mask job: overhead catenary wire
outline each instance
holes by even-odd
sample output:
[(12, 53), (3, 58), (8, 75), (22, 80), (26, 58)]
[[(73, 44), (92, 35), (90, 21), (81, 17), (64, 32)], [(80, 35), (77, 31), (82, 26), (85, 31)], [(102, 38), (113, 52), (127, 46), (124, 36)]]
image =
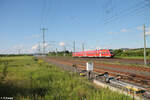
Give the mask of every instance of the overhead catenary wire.
[[(115, 20), (115, 21), (121, 18), (134, 14), (140, 11), (141, 10), (145, 9), (145, 8), (149, 7), (150, 3), (150, 2), (146, 2), (144, 3), (139, 6), (135, 5), (135, 7), (132, 7), (128, 8), (125, 10), (119, 11), (121, 12), (112, 17), (107, 18), (107, 20), (104, 20), (104, 24), (106, 24), (110, 23)], [(143, 3), (141, 2), (137, 4)], [(137, 6), (137, 7), (136, 8), (136, 6)], [(122, 12), (124, 13), (121, 13)]]
[(41, 20), (40, 24), (40, 28), (46, 27), (47, 23), (47, 19), (50, 11), (50, 5), (49, 7), (50, 3), (48, 1), (50, 0), (43, 0), (43, 4), (41, 12), (41, 18), (40, 22)]
[[(137, 7), (139, 7), (139, 5), (143, 4), (143, 0), (142, 2), (138, 2), (138, 3), (128, 8), (124, 9), (119, 12), (114, 15), (116, 16), (113, 16), (106, 18), (107, 19), (105, 20), (110, 19), (123, 13), (125, 13)], [(111, 14), (113, 11), (110, 11)]]
[(44, 27), (49, 26), (47, 24), (47, 20), (49, 13), (50, 8), (49, 3), (48, 1), (50, 0), (43, 0), (43, 4), (42, 8), (41, 12), (42, 10), (41, 15), (40, 29), (42, 30), (42, 32), (43, 36), (42, 34), (43, 44), (43, 54), (45, 54), (45, 30), (46, 30), (48, 29)]
[(131, 12), (129, 12), (125, 14), (120, 15), (106, 21), (105, 22), (104, 24), (107, 24), (120, 19), (121, 18), (129, 16), (137, 13), (141, 10), (147, 7), (146, 6), (145, 4), (143, 7), (139, 8), (139, 10), (137, 9), (135, 9)]

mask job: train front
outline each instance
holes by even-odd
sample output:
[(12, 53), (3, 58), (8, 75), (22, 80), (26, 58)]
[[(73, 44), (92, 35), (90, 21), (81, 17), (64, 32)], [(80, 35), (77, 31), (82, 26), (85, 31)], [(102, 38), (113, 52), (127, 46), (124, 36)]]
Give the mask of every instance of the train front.
[(109, 49), (110, 55), (110, 57), (114, 57), (114, 53), (112, 49)]

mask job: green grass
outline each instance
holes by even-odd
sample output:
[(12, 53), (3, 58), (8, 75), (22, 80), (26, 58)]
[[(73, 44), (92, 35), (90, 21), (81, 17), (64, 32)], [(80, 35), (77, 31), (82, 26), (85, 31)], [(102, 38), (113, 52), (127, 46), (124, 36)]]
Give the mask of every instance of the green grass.
[[(130, 59), (143, 59), (144, 57), (144, 52), (143, 54), (144, 50), (143, 48), (138, 48), (140, 49), (133, 49), (125, 50), (117, 49), (119, 50), (114, 50), (115, 57), (114, 55), (114, 57), (124, 58), (127, 59), (125, 58)], [(150, 48), (148, 48), (147, 47), (146, 52), (147, 59), (150, 59)]]
[[(116, 56), (113, 58), (117, 58), (128, 59), (144, 59), (144, 57), (138, 56), (134, 56), (136, 57), (132, 56), (131, 57), (129, 56), (123, 56), (125, 57), (120, 56)], [(150, 57), (147, 57), (147, 59), (150, 59)]]
[(86, 79), (82, 77), (80, 77), (76, 74), (74, 73), (70, 73), (59, 68), (55, 66), (38, 60), (38, 61), (32, 57), (24, 56), (21, 57), (1, 57), (0, 60), (0, 97), (12, 97), (16, 100), (67, 100), (116, 100), (132, 100), (131, 98), (122, 94), (116, 93), (118, 92), (113, 92), (108, 89), (100, 88), (96, 89), (96, 87)]

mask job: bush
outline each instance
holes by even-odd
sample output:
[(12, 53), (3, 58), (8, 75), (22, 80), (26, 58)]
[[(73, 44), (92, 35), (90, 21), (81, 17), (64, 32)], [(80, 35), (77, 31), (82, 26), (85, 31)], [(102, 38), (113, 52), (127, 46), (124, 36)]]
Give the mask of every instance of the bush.
[(122, 53), (121, 56), (123, 57), (126, 56), (124, 57), (128, 56), (126, 53)]
[(149, 52), (148, 57), (150, 57), (150, 53)]
[(122, 54), (123, 50), (119, 49), (118, 50), (114, 50), (114, 54), (118, 56), (120, 56)]
[(65, 53), (65, 56), (72, 56), (72, 52), (69, 52), (67, 49), (64, 53), (64, 51), (60, 51), (56, 53), (57, 52), (50, 52), (49, 51), (48, 56), (64, 56)]
[[(119, 56), (124, 57), (128, 56), (129, 57), (143, 57), (144, 56), (144, 52), (143, 54), (144, 50), (142, 49), (138, 49), (134, 50), (136, 49), (132, 50), (134, 49), (130, 50), (132, 49), (124, 51), (120, 49), (116, 50), (114, 50), (114, 52), (115, 56)], [(146, 51), (146, 54), (149, 58), (150, 56), (150, 51), (148, 48)]]

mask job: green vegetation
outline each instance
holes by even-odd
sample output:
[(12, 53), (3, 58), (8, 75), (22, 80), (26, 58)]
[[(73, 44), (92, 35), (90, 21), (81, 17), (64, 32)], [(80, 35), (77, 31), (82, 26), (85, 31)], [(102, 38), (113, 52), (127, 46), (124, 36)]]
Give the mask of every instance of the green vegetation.
[[(115, 57), (124, 58), (130, 58), (133, 59), (131, 58), (136, 59), (138, 58), (139, 59), (143, 59), (144, 56), (143, 53), (144, 52), (142, 48), (140, 49), (133, 49), (121, 50), (123, 49), (114, 50)], [(148, 59), (149, 58), (150, 60), (150, 50), (149, 47), (146, 51), (146, 55)]]
[(48, 56), (72, 56), (72, 52), (69, 52), (67, 49), (66, 51), (62, 51), (54, 52), (50, 52), (49, 51)]
[(77, 74), (68, 72), (50, 64), (43, 62), (43, 60), (39, 60), (33, 57), (26, 56), (24, 56), (19, 57), (1, 57), (0, 60), (0, 97), (12, 97), (16, 100), (85, 100), (86, 97), (86, 100), (132, 100), (131, 98), (122, 94), (118, 94), (117, 92), (113, 92), (108, 89), (101, 88), (97, 89), (96, 90), (95, 86), (86, 79), (82, 77), (79, 77)]
[(33, 54), (0, 54), (0, 57), (10, 57), (23, 56), (33, 56)]

